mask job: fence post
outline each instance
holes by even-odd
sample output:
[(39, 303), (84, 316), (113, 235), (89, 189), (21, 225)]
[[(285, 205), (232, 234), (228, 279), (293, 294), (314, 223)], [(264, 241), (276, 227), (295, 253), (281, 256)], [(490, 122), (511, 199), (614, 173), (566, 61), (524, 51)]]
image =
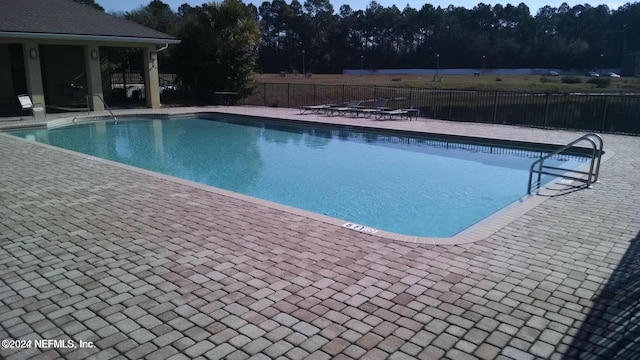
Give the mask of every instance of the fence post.
[(287, 108), (290, 108), (290, 83), (287, 83)]
[(409, 90), (409, 107), (412, 108), (413, 108), (413, 100), (412, 102), (413, 92), (414, 91), (411, 87)]
[(267, 104), (267, 88), (266, 83), (263, 83), (263, 95), (264, 105), (266, 108)]
[(448, 116), (446, 120), (451, 120), (452, 115), (452, 105), (453, 95), (453, 91), (449, 91), (449, 107)]
[(343, 83), (342, 87), (342, 91), (341, 102), (345, 102), (345, 86)]
[(607, 110), (608, 100), (608, 96), (605, 95), (604, 97), (604, 101), (603, 110), (601, 127), (600, 131), (603, 132), (604, 132), (605, 125), (606, 119)]
[(317, 84), (313, 84), (313, 105), (317, 105), (316, 100)]
[(493, 114), (492, 123), (498, 123), (496, 122), (497, 116), (497, 106), (498, 92), (497, 89), (494, 93), (494, 99), (493, 110)]
[(550, 95), (551, 94), (547, 93), (545, 95), (545, 109), (544, 116), (543, 127), (546, 128), (547, 126), (548, 118), (549, 100)]

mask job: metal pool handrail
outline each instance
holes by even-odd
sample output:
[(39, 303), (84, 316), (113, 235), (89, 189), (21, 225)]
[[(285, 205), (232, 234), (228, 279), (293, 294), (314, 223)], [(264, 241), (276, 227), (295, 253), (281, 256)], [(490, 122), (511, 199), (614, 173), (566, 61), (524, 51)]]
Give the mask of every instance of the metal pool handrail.
[(104, 106), (110, 114), (114, 121), (117, 121), (117, 119), (116, 117), (111, 110), (104, 99), (103, 99), (101, 95), (96, 94), (95, 96), (99, 98), (103, 104)]
[[(536, 188), (539, 190), (542, 174), (551, 175), (584, 182), (590, 187), (592, 183), (596, 182), (598, 179), (601, 158), (603, 151), (603, 140), (598, 134), (592, 133), (587, 133), (579, 138), (549, 154), (548, 154), (533, 162), (530, 168), (528, 187), (527, 194), (530, 194), (532, 190), (532, 184), (533, 174), (537, 172)], [(585, 141), (589, 142), (592, 148), (590, 164), (590, 168), (588, 172), (544, 165), (544, 161), (552, 157), (561, 153), (576, 144)], [(571, 176), (566, 174), (561, 174), (544, 170), (554, 170), (573, 173), (587, 176), (586, 180), (582, 177)]]

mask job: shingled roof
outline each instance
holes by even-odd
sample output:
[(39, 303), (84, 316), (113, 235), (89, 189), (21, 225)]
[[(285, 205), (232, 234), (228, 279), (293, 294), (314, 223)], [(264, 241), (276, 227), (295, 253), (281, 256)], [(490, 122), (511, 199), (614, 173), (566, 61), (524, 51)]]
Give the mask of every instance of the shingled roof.
[(70, 0), (0, 0), (0, 37), (25, 38), (46, 38), (87, 40), (98, 41), (125, 41), (151, 43), (175, 43), (180, 42), (175, 37), (105, 13), (90, 7), (76, 3)]

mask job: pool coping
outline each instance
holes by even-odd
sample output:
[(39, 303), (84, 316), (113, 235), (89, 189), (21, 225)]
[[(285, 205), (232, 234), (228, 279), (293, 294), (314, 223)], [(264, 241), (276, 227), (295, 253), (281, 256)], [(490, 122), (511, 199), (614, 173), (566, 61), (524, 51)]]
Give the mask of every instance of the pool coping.
[[(562, 181), (561, 177), (552, 181), (533, 195), (526, 195), (450, 237), (425, 237), (405, 235), (368, 227), (337, 218), (239, 193), (209, 185), (203, 184), (109, 160), (46, 144), (9, 135), (3, 132), (14, 130), (25, 130), (39, 128), (54, 128), (97, 121), (115, 121), (109, 116), (86, 115), (52, 120), (34, 124), (0, 127), (0, 136), (8, 136), (12, 139), (25, 142), (86, 159), (102, 163), (210, 192), (297, 215), (366, 234), (390, 240), (429, 245), (457, 245), (468, 244), (483, 240), (491, 236), (551, 197), (561, 195), (565, 189), (561, 187), (555, 188)], [(282, 122), (292, 122), (333, 127), (343, 126), (356, 130), (378, 131), (398, 135), (421, 136), (430, 137), (434, 135), (454, 141), (461, 138), (472, 139), (487, 139), (491, 145), (522, 144), (527, 142), (454, 135), (407, 130), (395, 130), (372, 126), (342, 125), (328, 122), (278, 118), (266, 115), (261, 115), (266, 119)], [(128, 121), (143, 118), (165, 119), (211, 115), (228, 115), (240, 117), (258, 117), (254, 115), (232, 114), (215, 111), (190, 111), (182, 113), (121, 114), (116, 121)], [(601, 158), (601, 163), (615, 155), (611, 150), (607, 150)], [(552, 144), (530, 142), (529, 144), (552, 148), (560, 147)], [(585, 170), (590, 166), (588, 161), (575, 170)], [(567, 186), (574, 187), (575, 181), (571, 181)]]

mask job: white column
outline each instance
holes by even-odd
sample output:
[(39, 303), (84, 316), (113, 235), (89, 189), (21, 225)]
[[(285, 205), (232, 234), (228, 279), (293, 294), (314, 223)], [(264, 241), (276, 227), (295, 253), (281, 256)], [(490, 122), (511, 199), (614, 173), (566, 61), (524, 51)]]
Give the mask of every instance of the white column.
[(160, 106), (159, 81), (157, 55), (155, 45), (152, 47), (145, 47), (143, 50), (143, 60), (145, 75), (145, 94), (147, 106), (151, 108), (159, 108)]
[(23, 44), (23, 54), (25, 66), (25, 72), (27, 85), (27, 89), (33, 103), (41, 103), (45, 105), (44, 89), (40, 59), (41, 59), (38, 43), (29, 41)]
[(84, 47), (84, 56), (86, 68), (87, 90), (88, 100), (90, 109), (94, 111), (104, 111), (104, 105), (100, 97), (104, 99), (103, 94), (101, 74), (101, 65), (99, 47), (95, 45), (88, 45)]

